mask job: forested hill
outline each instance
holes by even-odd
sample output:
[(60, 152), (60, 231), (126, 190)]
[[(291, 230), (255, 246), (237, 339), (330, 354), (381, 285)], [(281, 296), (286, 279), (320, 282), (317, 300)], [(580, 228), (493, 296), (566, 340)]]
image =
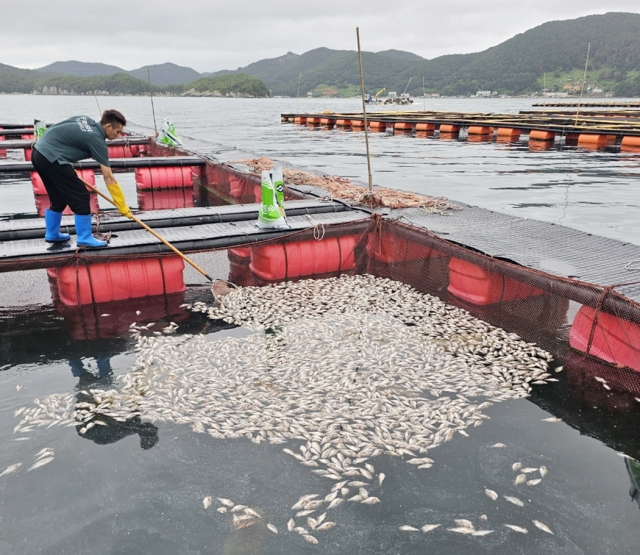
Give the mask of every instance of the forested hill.
[[(427, 60), (410, 53), (394, 50), (376, 53), (363, 52), (363, 61), (367, 91), (371, 93), (383, 88), (402, 92), (412, 77), (408, 92), (422, 96), (423, 77), (427, 93), (465, 95), (487, 90), (513, 94), (541, 91), (544, 73), (549, 88), (569, 90), (576, 80), (582, 77), (589, 43), (591, 43), (589, 81), (593, 87), (623, 95), (640, 95), (640, 14), (610, 13), (583, 17), (573, 20), (548, 22), (482, 52), (463, 55), (450, 55)], [(296, 95), (301, 71), (301, 94), (352, 94), (359, 89), (359, 75), (356, 52), (320, 48), (301, 55), (290, 53), (278, 58), (259, 61), (236, 71), (260, 77), (275, 95)]]
[[(394, 49), (376, 53), (363, 52), (366, 92), (372, 94), (382, 89), (420, 96), (425, 92), (446, 95), (467, 95), (482, 91), (492, 91), (497, 94), (524, 94), (542, 91), (544, 83), (548, 90), (579, 94), (589, 43), (590, 49), (587, 91), (598, 94), (611, 93), (617, 96), (640, 96), (640, 14), (624, 13), (609, 13), (543, 24), (484, 51), (472, 54), (444, 56), (429, 60), (412, 53)], [(281, 95), (311, 94), (315, 96), (350, 96), (359, 94), (360, 84), (357, 54), (353, 51), (319, 48), (300, 55), (289, 52), (281, 57), (261, 60), (234, 71), (226, 70), (203, 75), (190, 68), (168, 64), (148, 66), (154, 88), (160, 94), (251, 96)], [(57, 62), (38, 70), (24, 70), (0, 64), (0, 93), (14, 92), (56, 94), (90, 94), (94, 91), (110, 94), (146, 94), (147, 67), (131, 71), (104, 64), (76, 62)]]

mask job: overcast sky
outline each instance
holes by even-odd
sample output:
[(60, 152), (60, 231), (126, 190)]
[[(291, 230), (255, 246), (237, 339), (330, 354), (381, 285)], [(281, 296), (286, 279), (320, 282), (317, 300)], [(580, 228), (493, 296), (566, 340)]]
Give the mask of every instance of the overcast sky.
[(235, 69), (261, 59), (276, 57), (292, 51), (298, 54), (323, 46), (334, 49), (356, 49), (355, 27), (360, 27), (362, 49), (369, 51), (396, 49), (410, 51), (429, 59), (445, 54), (477, 52), (486, 49), (547, 21), (578, 18), (585, 15), (615, 11), (640, 13), (640, 0), (324, 0), (106, 0), (27, 0), (23, 2), (2, 0), (2, 47), (0, 51), (0, 63), (25, 68), (37, 68), (56, 61), (76, 60), (107, 63), (131, 70), (146, 65), (170, 62), (191, 67), (201, 72)]

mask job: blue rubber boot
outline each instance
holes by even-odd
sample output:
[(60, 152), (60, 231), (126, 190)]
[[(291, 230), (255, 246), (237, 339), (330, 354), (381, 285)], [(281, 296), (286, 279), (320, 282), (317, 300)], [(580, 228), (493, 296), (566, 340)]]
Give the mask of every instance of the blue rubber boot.
[(70, 238), (69, 234), (64, 233), (60, 233), (60, 228), (62, 213), (60, 212), (55, 212), (48, 209), (45, 212), (45, 222), (46, 226), (45, 241), (53, 243), (60, 242), (67, 242)]
[(90, 214), (86, 215), (79, 215), (75, 214), (75, 226), (77, 235), (77, 239), (76, 243), (78, 247), (85, 247), (100, 248), (105, 247), (109, 244), (105, 241), (102, 241), (95, 238), (92, 233), (91, 216)]

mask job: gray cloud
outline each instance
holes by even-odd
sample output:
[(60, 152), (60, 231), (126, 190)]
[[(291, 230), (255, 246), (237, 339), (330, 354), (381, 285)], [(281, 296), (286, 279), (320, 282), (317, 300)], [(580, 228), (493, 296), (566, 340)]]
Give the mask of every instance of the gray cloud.
[(31, 0), (25, 3), (7, 2), (3, 7), (3, 47), (0, 53), (0, 62), (20, 67), (36, 68), (60, 60), (98, 61), (129, 69), (167, 61), (192, 67), (201, 72), (236, 68), (260, 59), (279, 56), (289, 51), (300, 53), (323, 46), (335, 49), (356, 49), (355, 26), (360, 27), (363, 50), (376, 51), (393, 48), (410, 51), (428, 58), (449, 54), (481, 51), (547, 21), (615, 11), (639, 12), (638, 0), (609, 0), (604, 8), (601, 0), (539, 0), (535, 2), (516, 2), (512, 0), (433, 0), (429, 2), (391, 2), (387, 0), (325, 0), (321, 2), (272, 0), (182, 0), (110, 0), (106, 4), (83, 0)]

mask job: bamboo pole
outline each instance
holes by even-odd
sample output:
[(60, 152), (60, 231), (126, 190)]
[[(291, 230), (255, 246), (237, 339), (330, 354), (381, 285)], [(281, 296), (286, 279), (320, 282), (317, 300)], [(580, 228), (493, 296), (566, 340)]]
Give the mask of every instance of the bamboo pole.
[(586, 80), (587, 74), (591, 42), (588, 43), (588, 48), (586, 60), (584, 73), (580, 97), (576, 111), (575, 124), (573, 125), (577, 126), (578, 122), (579, 112), (583, 96), (584, 88)]
[(356, 30), (358, 51), (361, 88), (361, 93), (363, 112), (364, 127), (366, 150), (368, 173), (368, 181), (369, 193), (373, 194), (373, 187), (369, 147), (367, 123), (367, 118), (365, 98), (364, 80), (363, 73), (362, 57), (361, 53), (359, 29), (357, 26)]
[(149, 69), (147, 67), (146, 72), (147, 70), (148, 79), (149, 91), (151, 103), (153, 118), (154, 124), (154, 128), (156, 137), (158, 136), (158, 132), (157, 127), (156, 118), (153, 99), (152, 88)]

